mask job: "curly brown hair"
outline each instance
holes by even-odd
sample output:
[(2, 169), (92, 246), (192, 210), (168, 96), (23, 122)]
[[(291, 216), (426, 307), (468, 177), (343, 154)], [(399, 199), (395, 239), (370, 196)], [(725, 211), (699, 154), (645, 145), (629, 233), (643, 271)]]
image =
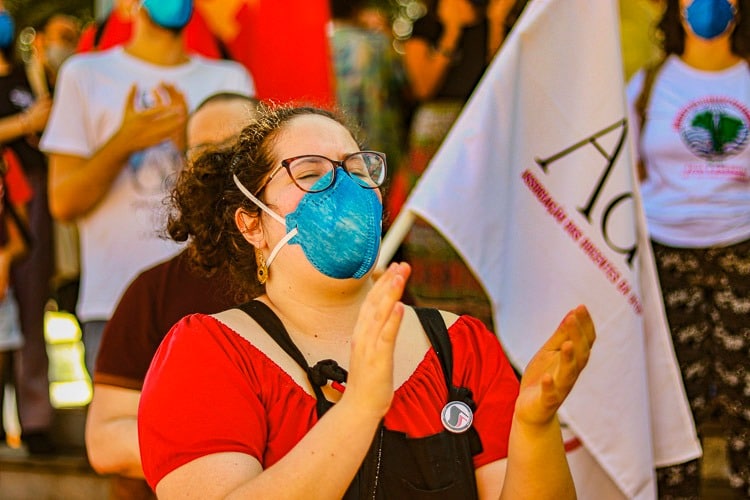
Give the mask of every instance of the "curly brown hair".
[(226, 147), (210, 151), (198, 156), (191, 164), (180, 173), (171, 194), (167, 230), (171, 238), (180, 242), (189, 241), (188, 254), (195, 265), (205, 273), (212, 273), (222, 267), (226, 267), (233, 282), (228, 284), (238, 296), (250, 298), (263, 294), (263, 288), (255, 279), (257, 267), (254, 247), (246, 241), (235, 223), (235, 212), (239, 207), (252, 214), (259, 214), (260, 209), (243, 195), (233, 182), (233, 173), (250, 192), (256, 193), (275, 165), (276, 160), (272, 155), (273, 144), (286, 123), (297, 116), (308, 115), (319, 115), (332, 119), (348, 129), (358, 143), (355, 131), (340, 114), (314, 107), (298, 107), (260, 103), (257, 118), (241, 132), (237, 140)]
[[(679, 0), (668, 0), (664, 12), (657, 26), (663, 37), (662, 45), (665, 55), (675, 54), (680, 55), (684, 52), (685, 34)], [(736, 4), (737, 11), (736, 22), (731, 38), (731, 47), (734, 54), (743, 58), (750, 58), (750, 20), (744, 18), (744, 12), (750, 12), (750, 0), (738, 0)]]

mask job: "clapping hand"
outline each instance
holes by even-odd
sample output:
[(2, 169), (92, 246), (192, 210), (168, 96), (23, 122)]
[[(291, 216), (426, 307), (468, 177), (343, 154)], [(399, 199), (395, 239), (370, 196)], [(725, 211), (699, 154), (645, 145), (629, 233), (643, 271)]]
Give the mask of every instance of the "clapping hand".
[(590, 351), (596, 337), (593, 323), (586, 307), (581, 305), (569, 312), (552, 335), (530, 361), (522, 377), (519, 394), (516, 405), (516, 418), (530, 425), (543, 425), (550, 422), (569, 393), (589, 359)]
[(360, 311), (352, 340), (352, 352), (345, 396), (360, 399), (359, 407), (363, 410), (369, 410), (381, 416), (387, 412), (393, 396), (393, 360), (396, 339), (404, 312), (404, 305), (399, 302), (411, 270), (407, 263), (392, 263), (379, 277), (370, 291)]

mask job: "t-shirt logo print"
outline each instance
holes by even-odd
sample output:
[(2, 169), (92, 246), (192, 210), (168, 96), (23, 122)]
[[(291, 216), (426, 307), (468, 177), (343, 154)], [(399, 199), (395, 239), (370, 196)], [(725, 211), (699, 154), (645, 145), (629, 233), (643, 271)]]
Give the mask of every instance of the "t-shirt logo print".
[(746, 107), (735, 101), (722, 98), (711, 98), (701, 100), (690, 105), (679, 114), (675, 125), (678, 130), (683, 141), (693, 154), (710, 162), (720, 162), (743, 151), (747, 145), (750, 132), (748, 126), (750, 122), (750, 114)]

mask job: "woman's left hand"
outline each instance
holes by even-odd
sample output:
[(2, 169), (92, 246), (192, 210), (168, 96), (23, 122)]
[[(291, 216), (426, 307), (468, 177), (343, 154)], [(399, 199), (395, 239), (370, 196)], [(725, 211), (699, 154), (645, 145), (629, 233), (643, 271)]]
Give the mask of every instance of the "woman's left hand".
[(552, 421), (558, 409), (572, 389), (581, 372), (587, 363), (596, 334), (592, 320), (585, 306), (580, 305), (568, 313), (556, 330), (528, 364), (521, 380), (520, 391), (516, 404), (516, 418), (530, 425), (543, 425)]

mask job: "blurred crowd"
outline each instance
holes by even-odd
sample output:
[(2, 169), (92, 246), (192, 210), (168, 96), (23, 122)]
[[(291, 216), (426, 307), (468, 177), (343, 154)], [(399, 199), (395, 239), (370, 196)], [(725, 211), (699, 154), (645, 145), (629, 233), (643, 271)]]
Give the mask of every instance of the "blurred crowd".
[[(169, 218), (163, 203), (173, 187), (175, 174), (191, 164), (191, 154), (231, 139), (254, 114), (257, 102), (313, 104), (338, 109), (358, 132), (362, 149), (385, 153), (389, 170), (384, 192), (384, 231), (391, 224), (529, 0), (428, 0), (412, 2), (408, 29), (396, 23), (390, 11), (378, 3), (350, 0), (299, 3), (300, 12), (268, 6), (275, 2), (227, 2), (210, 17), (192, 1), (116, 0), (109, 14), (88, 25), (65, 13), (54, 13), (33, 27), (19, 26), (0, 0), (0, 132), (3, 198), (0, 258), (0, 409), (6, 383), (14, 385), (23, 444), (34, 456), (57, 453), (51, 430), (54, 413), (50, 402), (44, 330), (45, 311), (54, 308), (74, 313), (82, 328), (88, 369), (95, 386), (86, 441), (96, 471), (123, 476), (118, 488), (123, 498), (150, 497), (138, 456), (135, 417), (146, 368), (167, 327), (186, 311), (219, 312), (236, 298), (214, 294), (197, 304), (161, 304), (147, 315), (147, 297), (173, 274), (189, 276), (183, 241), (165, 236)], [(661, 157), (671, 155), (661, 124), (671, 94), (664, 86), (698, 82), (680, 94), (691, 100), (746, 85), (749, 42), (739, 21), (745, 0), (636, 0), (620, 2), (624, 72), (631, 84), (628, 97), (637, 123), (645, 201), (678, 356), (698, 424), (717, 407), (705, 398), (722, 393), (732, 419), (733, 477), (736, 487), (748, 489), (748, 400), (730, 374), (746, 373), (748, 351), (733, 347), (732, 336), (747, 337), (747, 310), (738, 319), (738, 312), (747, 301), (747, 193), (748, 161), (742, 164), (745, 185), (736, 190), (737, 170), (686, 173), (665, 175)], [(492, 313), (482, 287), (445, 239), (418, 219), (396, 254), (413, 268), (405, 299), (415, 305), (436, 306), (475, 316), (491, 327)], [(749, 94), (745, 89), (722, 104), (740, 109), (711, 130), (714, 143), (702, 137), (687, 140), (697, 156), (713, 163), (736, 154), (746, 159)], [(660, 489), (688, 499), (697, 479), (695, 463), (661, 474)], [(720, 235), (711, 221), (693, 225), (686, 213), (715, 204), (729, 208), (722, 216), (735, 218)], [(693, 196), (696, 183), (723, 176), (727, 182), (699, 201), (674, 208), (674, 198)], [(722, 324), (721, 349), (710, 350), (723, 361), (711, 368), (701, 355), (715, 324)], [(211, 284), (196, 275), (180, 285), (206, 296)], [(720, 134), (741, 153), (718, 150)], [(149, 339), (129, 338), (132, 327), (149, 331)], [(718, 382), (694, 374), (719, 371)], [(741, 74), (724, 74), (739, 65)]]

